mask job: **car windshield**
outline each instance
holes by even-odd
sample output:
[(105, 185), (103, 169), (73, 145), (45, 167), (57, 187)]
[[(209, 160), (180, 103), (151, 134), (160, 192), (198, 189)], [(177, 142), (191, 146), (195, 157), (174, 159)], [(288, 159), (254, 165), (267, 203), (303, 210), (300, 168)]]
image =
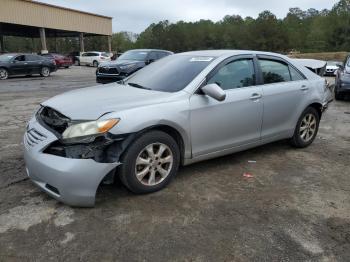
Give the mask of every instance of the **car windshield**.
[(117, 59), (120, 60), (132, 60), (141, 61), (145, 61), (146, 58), (148, 54), (148, 52), (144, 51), (139, 51), (133, 50), (135, 51), (128, 51), (126, 52)]
[(147, 66), (128, 79), (125, 83), (135, 87), (166, 92), (176, 92), (183, 89), (205, 68), (214, 60), (214, 57), (198, 57), (186, 55), (176, 55), (172, 56), (169, 56)]
[(6, 54), (8, 55), (0, 55), (0, 62), (9, 62), (14, 56), (15, 55), (10, 55)]

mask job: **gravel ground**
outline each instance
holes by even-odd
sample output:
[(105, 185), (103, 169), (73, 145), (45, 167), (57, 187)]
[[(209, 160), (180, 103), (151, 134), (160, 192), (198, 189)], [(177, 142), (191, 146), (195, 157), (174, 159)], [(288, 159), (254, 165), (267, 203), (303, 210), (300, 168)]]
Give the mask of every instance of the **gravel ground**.
[[(138, 196), (131, 193), (119, 184), (100, 187), (95, 208), (72, 208), (59, 203), (40, 191), (26, 178), (23, 159), (21, 142), (26, 122), (40, 102), (52, 96), (72, 89), (95, 85), (94, 68), (74, 67), (67, 70), (61, 70), (46, 79), (40, 77), (16, 78), (0, 82), (0, 261), (197, 261), (348, 261), (350, 256), (350, 171), (349, 167), (350, 153), (350, 101), (334, 102), (323, 116), (317, 140), (308, 148), (299, 150), (292, 148), (284, 141), (267, 145), (251, 150), (181, 168), (177, 177), (166, 189), (153, 194)], [(241, 175), (245, 172), (253, 173), (253, 178), (246, 178)]]

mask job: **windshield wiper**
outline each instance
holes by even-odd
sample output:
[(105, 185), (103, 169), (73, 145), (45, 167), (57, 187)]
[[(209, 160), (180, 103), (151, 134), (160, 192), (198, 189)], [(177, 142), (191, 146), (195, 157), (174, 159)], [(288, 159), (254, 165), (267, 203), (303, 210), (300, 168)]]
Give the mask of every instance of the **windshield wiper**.
[(136, 88), (144, 89), (148, 90), (152, 90), (152, 89), (141, 85), (136, 83), (126, 83), (129, 85)]

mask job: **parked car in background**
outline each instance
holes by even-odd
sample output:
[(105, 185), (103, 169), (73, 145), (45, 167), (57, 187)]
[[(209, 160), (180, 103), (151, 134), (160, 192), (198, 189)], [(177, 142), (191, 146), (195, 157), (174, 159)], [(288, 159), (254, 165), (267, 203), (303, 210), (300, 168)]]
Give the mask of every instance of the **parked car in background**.
[(115, 82), (123, 79), (151, 63), (162, 58), (173, 54), (172, 52), (164, 50), (148, 49), (138, 49), (134, 50), (130, 50), (124, 53), (114, 61), (109, 62), (100, 64), (96, 72), (96, 81), (99, 83), (106, 83)]
[(81, 52), (70, 52), (67, 56), (72, 59), (73, 63), (73, 64), (78, 65), (78, 61), (79, 61), (78, 57), (80, 57)]
[(342, 62), (336, 61), (327, 61), (326, 69), (324, 75), (327, 76), (336, 76), (336, 71), (337, 71), (339, 67), (338, 65), (343, 63)]
[(338, 64), (338, 70), (336, 71), (336, 75), (334, 91), (336, 100), (340, 100), (344, 99), (344, 96), (350, 94), (350, 55), (345, 59), (344, 63), (342, 63)]
[(47, 58), (50, 59), (54, 60), (56, 63), (57, 68), (62, 68), (60, 67), (68, 68), (73, 65), (73, 62), (71, 58), (70, 57), (59, 54), (53, 53), (48, 53), (46, 54), (42, 54), (42, 56)]
[(92, 206), (95, 202), (96, 190), (102, 181), (117, 175), (128, 189), (135, 193), (150, 193), (164, 188), (175, 176), (180, 164), (186, 165), (244, 150), (282, 139), (289, 139), (293, 146), (301, 148), (309, 146), (315, 139), (323, 112), (331, 100), (332, 95), (324, 79), (285, 56), (273, 53), (250, 51), (220, 50), (181, 53), (168, 56), (145, 67), (122, 82), (109, 85), (81, 89), (62, 94), (42, 103), (40, 108), (29, 122), (24, 137), (24, 157), (28, 174), (32, 181), (43, 190), (58, 200), (73, 206)]
[(293, 60), (299, 64), (306, 67), (308, 69), (314, 73), (320, 76), (323, 76), (325, 72), (327, 63), (325, 62), (327, 61), (312, 59), (304, 59), (294, 58)]
[(20, 75), (27, 75), (39, 74), (44, 77), (49, 77), (50, 73), (56, 71), (56, 64), (54, 60), (51, 60), (41, 56), (32, 54), (18, 54), (11, 53), (7, 54), (0, 55), (0, 80), (6, 80), (9, 76)]
[(85, 65), (97, 67), (100, 63), (105, 62), (111, 61), (111, 59), (109, 55), (105, 52), (84, 52), (86, 53), (81, 53), (81, 55), (77, 58), (78, 62), (78, 65)]

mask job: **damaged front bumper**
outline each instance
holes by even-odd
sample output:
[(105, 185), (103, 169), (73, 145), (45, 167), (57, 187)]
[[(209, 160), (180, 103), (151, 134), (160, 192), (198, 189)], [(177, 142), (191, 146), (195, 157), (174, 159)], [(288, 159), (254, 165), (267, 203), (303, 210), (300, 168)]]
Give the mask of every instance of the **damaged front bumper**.
[(73, 206), (90, 207), (94, 205), (97, 188), (103, 179), (121, 163), (117, 161), (109, 163), (98, 162), (93, 159), (79, 159), (69, 158), (47, 153), (44, 151), (59, 139), (51, 132), (45, 128), (33, 117), (28, 124), (27, 130), (24, 136), (24, 158), (26, 166), (26, 170), (28, 175), (33, 182), (43, 190), (56, 199), (66, 204)]

